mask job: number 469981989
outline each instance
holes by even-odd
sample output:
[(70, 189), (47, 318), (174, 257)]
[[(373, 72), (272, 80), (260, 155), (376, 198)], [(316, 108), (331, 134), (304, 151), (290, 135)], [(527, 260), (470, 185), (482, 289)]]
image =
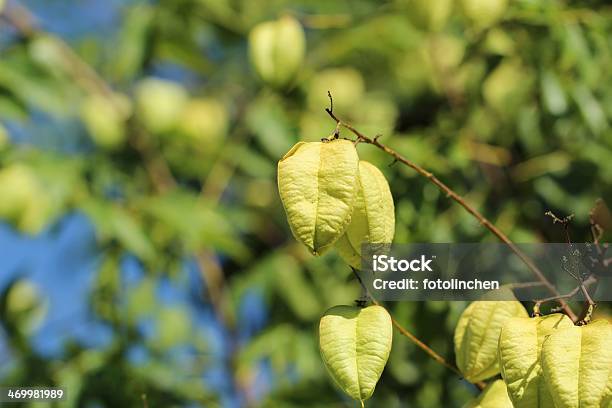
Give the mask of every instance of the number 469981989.
[(65, 397), (65, 393), (63, 389), (59, 388), (35, 387), (0, 387), (0, 402), (38, 401), (54, 401), (63, 399)]

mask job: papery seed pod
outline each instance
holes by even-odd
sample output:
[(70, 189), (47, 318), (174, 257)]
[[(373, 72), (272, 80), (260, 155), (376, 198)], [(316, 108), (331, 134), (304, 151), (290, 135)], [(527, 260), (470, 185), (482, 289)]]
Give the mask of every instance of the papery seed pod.
[(502, 328), (499, 340), (499, 353), (501, 373), (508, 389), (508, 393), (513, 403), (515, 408), (554, 408), (553, 398), (543, 377), (540, 359), (542, 344), (547, 337), (557, 330), (573, 327), (573, 322), (565, 315), (557, 313), (541, 317), (529, 318), (510, 318)]
[(184, 107), (188, 99), (188, 95), (185, 89), (176, 82), (154, 78), (147, 78), (138, 83), (135, 91), (136, 101), (136, 115), (147, 130), (155, 134), (167, 132), (173, 130), (177, 124)]
[(268, 84), (274, 87), (281, 88), (290, 85), (298, 72), (304, 59), (306, 44), (304, 32), (299, 22), (291, 16), (284, 16), (277, 20), (265, 22), (259, 24), (253, 28), (249, 35), (249, 50), (251, 62), (260, 77)]
[(507, 388), (503, 380), (496, 380), (488, 385), (477, 398), (467, 403), (463, 408), (514, 408), (508, 395)]
[(28, 203), (32, 201), (38, 195), (41, 188), (38, 180), (35, 174), (30, 167), (22, 164), (16, 163), (0, 169), (0, 200), (0, 218), (10, 221), (17, 222)]
[(506, 322), (513, 317), (519, 317), (528, 318), (528, 313), (519, 301), (474, 301), (463, 312), (457, 324), (454, 335), (454, 341), (457, 366), (468, 381), (475, 383), (497, 375), (500, 371), (498, 360), (498, 346), (501, 329)]
[(228, 114), (223, 104), (212, 98), (191, 99), (186, 105), (181, 115), (179, 126), (184, 135), (198, 148), (207, 151), (214, 151), (222, 141), (226, 135), (228, 127)]
[(584, 326), (574, 326), (555, 331), (543, 342), (541, 357), (543, 376), (553, 398), (555, 408), (600, 408), (612, 406), (612, 326), (608, 321), (598, 320)]
[(358, 189), (350, 222), (344, 235), (337, 241), (336, 246), (342, 258), (356, 269), (361, 269), (361, 246), (365, 243), (390, 244), (393, 240), (395, 229), (395, 219), (393, 198), (387, 181), (381, 171), (374, 165), (362, 160), (359, 164), (359, 170)]
[(326, 142), (300, 142), (293, 146), (290, 150), (278, 163), (278, 188), (287, 216), (288, 221), (295, 238), (306, 245), (311, 252), (316, 255), (321, 254), (331, 247), (344, 233), (350, 221), (358, 185), (358, 171), (359, 163), (356, 149), (351, 141), (339, 139)]
[(508, 111), (520, 107), (529, 90), (527, 85), (531, 83), (532, 77), (531, 72), (517, 60), (508, 59), (501, 62), (487, 77), (482, 85), (482, 92), (484, 99), (488, 105), (499, 113), (507, 115)]
[(126, 138), (126, 121), (131, 112), (131, 107), (128, 99), (122, 95), (113, 95), (112, 100), (107, 97), (99, 95), (91, 95), (85, 99), (81, 107), (81, 119), (94, 142), (100, 147), (108, 149), (114, 149), (123, 145)]
[(461, 0), (460, 5), (464, 15), (478, 28), (484, 28), (492, 26), (502, 18), (508, 6), (508, 0)]
[(446, 24), (451, 13), (453, 5), (453, 0), (407, 0), (408, 8), (408, 15), (412, 23), (419, 29), (427, 31), (440, 31)]
[(57, 205), (46, 190), (45, 186), (36, 173), (28, 166), (17, 163), (0, 170), (0, 217), (12, 223), (22, 232), (34, 235), (39, 233), (49, 223), (57, 209)]
[(363, 308), (349, 306), (337, 306), (328, 310), (321, 319), (319, 326), (319, 343), (322, 359), (330, 375), (341, 389), (348, 395), (356, 400), (363, 401), (370, 398), (387, 362), (392, 344), (392, 323), (391, 318), (386, 309), (380, 306), (371, 306)]

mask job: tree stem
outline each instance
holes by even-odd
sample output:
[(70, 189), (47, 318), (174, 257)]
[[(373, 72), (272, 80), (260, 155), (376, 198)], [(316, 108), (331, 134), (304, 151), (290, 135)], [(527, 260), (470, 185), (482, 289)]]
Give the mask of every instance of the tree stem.
[[(428, 180), (447, 196), (459, 204), (482, 225), (508, 246), (531, 271), (536, 277), (548, 290), (553, 296), (559, 296), (560, 294), (551, 282), (546, 278), (542, 272), (528, 256), (524, 253), (500, 230), (477, 210), (464, 200), (465, 199), (441, 181), (432, 173), (426, 170), (422, 167), (406, 158), (394, 150), (383, 144), (378, 141), (378, 136), (371, 138), (363, 134), (348, 123), (342, 121), (336, 117), (331, 108), (324, 109), (332, 119), (339, 125), (347, 129), (357, 137), (356, 144), (361, 142), (373, 145), (380, 149), (392, 157), (397, 161), (411, 168)], [(575, 322), (579, 319), (568, 304), (563, 298), (559, 298), (558, 301), (564, 312)]]

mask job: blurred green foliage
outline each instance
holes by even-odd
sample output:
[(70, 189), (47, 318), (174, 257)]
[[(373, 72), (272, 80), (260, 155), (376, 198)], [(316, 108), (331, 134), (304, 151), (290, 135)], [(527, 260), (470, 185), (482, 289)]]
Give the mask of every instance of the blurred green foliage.
[[(200, 302), (211, 305), (232, 339), (231, 371), (236, 392), (246, 406), (350, 406), (325, 374), (316, 346), (317, 319), (329, 306), (353, 303), (360, 291), (336, 253), (313, 259), (291, 237), (275, 186), (276, 161), (298, 140), (318, 140), (331, 134), (335, 124), (325, 115), (328, 89), (334, 96), (334, 112), (370, 136), (382, 133), (382, 141), (434, 173), (470, 201), (517, 242), (558, 241), (564, 238), (543, 214), (547, 210), (575, 214), (574, 240), (588, 240), (588, 214), (596, 198), (612, 199), (612, 9), (605, 1), (461, 0), (322, 1), (162, 0), (153, 4), (135, 2), (122, 8), (116, 34), (69, 40), (41, 30), (16, 1), (3, 12), (2, 30), (17, 29), (2, 45), (0, 59), (0, 198), (0, 216), (25, 234), (36, 234), (72, 210), (85, 213), (95, 225), (102, 259), (90, 306), (117, 334), (110, 348), (95, 351), (70, 344), (64, 360), (35, 356), (27, 342), (27, 332), (45, 310), (26, 283), (18, 282), (5, 291), (1, 309), (3, 326), (19, 359), (7, 383), (59, 385), (72, 390), (65, 406), (142, 406), (141, 393), (146, 393), (150, 406), (175, 406), (191, 401), (210, 407), (222, 404), (217, 391), (192, 378), (208, 366), (208, 338), (192, 331), (192, 322), (184, 310), (157, 306), (153, 281), (161, 275), (181, 280), (185, 259), (196, 259), (208, 287)], [(394, 163), (372, 146), (359, 146), (360, 157), (379, 165), (390, 182), (396, 205), (396, 242), (444, 242), (494, 240), (475, 220), (409, 169)], [(475, 394), (474, 389), (399, 336), (370, 406), (459, 407)], [(392, 315), (434, 349), (452, 361), (452, 332), (464, 304), (434, 302), (389, 304)], [(248, 45), (249, 33), (258, 23), (292, 16), (304, 29), (305, 52), (283, 53), (292, 41), (262, 47), (280, 68), (253, 67)], [(239, 311), (246, 294), (255, 288), (263, 297), (269, 313), (267, 326), (246, 342), (237, 341), (242, 322)], [(143, 366), (131, 366), (124, 358), (127, 347), (142, 341), (135, 326), (142, 315), (155, 319), (160, 335), (146, 345), (154, 357)], [(148, 277), (128, 294), (119, 285), (120, 264), (126, 253), (138, 257)], [(187, 341), (198, 351), (198, 358), (186, 364), (171, 363), (162, 356), (169, 347)], [(262, 361), (268, 362), (275, 379), (266, 393), (253, 392)], [(10, 133), (15, 123), (26, 126), (26, 139), (20, 141)], [(180, 75), (158, 75), (162, 67), (170, 67)]]

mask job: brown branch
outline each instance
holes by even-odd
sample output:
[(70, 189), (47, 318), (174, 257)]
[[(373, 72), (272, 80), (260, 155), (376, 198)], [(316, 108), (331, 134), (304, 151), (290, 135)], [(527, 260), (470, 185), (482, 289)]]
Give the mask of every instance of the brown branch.
[[(552, 283), (546, 278), (542, 272), (529, 257), (525, 254), (500, 230), (477, 210), (468, 203), (457, 193), (441, 181), (434, 175), (417, 164), (404, 157), (394, 150), (379, 142), (378, 138), (371, 138), (365, 135), (356, 129), (350, 124), (340, 120), (329, 107), (324, 110), (339, 125), (347, 129), (357, 137), (357, 142), (367, 143), (375, 146), (389, 155), (396, 161), (401, 163), (413, 169), (420, 175), (427, 179), (448, 197), (458, 203), (482, 225), (508, 246), (521, 260), (547, 289), (552, 294), (556, 297), (560, 295)], [(578, 318), (562, 297), (557, 300), (566, 314), (575, 322)], [(329, 96), (331, 100), (331, 94), (328, 92)]]
[(542, 304), (553, 301), (557, 301), (560, 299), (568, 299), (576, 295), (580, 290), (584, 294), (589, 306), (593, 306), (594, 304), (586, 288), (592, 285), (598, 281), (592, 274), (589, 278), (583, 281), (568, 293), (563, 295), (552, 296), (547, 298), (536, 300), (533, 309), (533, 315), (540, 315), (540, 308)]

